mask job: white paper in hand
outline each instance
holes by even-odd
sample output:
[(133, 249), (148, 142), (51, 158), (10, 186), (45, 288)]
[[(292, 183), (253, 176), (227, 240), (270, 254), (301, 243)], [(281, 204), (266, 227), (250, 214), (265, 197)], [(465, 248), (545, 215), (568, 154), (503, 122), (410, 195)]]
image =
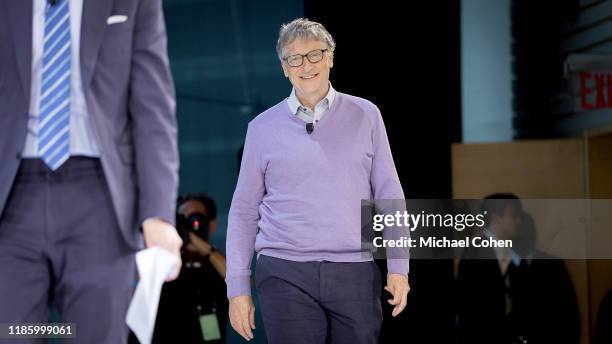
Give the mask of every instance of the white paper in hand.
[(132, 330), (141, 344), (147, 344), (151, 343), (162, 286), (166, 277), (171, 273), (174, 266), (177, 262), (177, 258), (165, 250), (158, 247), (153, 247), (141, 251), (136, 254), (136, 262), (140, 278), (128, 310), (126, 318), (126, 323)]

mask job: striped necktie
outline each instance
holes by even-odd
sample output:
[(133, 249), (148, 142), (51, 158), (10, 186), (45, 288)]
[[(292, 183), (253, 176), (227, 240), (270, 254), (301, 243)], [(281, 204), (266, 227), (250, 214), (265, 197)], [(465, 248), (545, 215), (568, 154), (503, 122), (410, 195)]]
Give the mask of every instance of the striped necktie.
[(68, 0), (58, 0), (54, 5), (48, 5), (45, 15), (44, 38), (42, 65), (41, 93), (39, 106), (38, 137), (38, 152), (40, 157), (51, 170), (56, 170), (69, 158), (70, 100), (71, 46), (69, 8)]

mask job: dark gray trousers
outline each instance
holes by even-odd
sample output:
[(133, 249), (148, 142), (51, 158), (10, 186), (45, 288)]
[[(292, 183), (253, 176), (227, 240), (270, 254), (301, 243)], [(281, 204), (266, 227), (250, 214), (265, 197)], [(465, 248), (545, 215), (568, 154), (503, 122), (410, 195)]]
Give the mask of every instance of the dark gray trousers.
[[(98, 159), (73, 157), (53, 173), (39, 159), (23, 159), (5, 208), (0, 218), (0, 323), (17, 323), (48, 322), (50, 303), (56, 304), (61, 322), (76, 323), (76, 339), (65, 340), (69, 343), (109, 343), (118, 344), (127, 342), (126, 312), (133, 290), (135, 271), (134, 252), (127, 245), (122, 237), (112, 205), (108, 188)], [(0, 343), (41, 342), (33, 340), (21, 340), (0, 339)]]
[(261, 255), (257, 258), (255, 278), (258, 296), (268, 341), (272, 344), (327, 343), (371, 344), (377, 343), (382, 321), (382, 314), (380, 301), (381, 285), (381, 274), (375, 262), (336, 263), (332, 262), (297, 262)]

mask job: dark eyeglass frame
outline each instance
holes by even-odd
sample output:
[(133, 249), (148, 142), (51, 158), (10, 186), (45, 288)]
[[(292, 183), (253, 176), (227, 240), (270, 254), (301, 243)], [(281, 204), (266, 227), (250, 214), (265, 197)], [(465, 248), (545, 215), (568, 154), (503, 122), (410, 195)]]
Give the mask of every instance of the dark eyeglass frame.
[[(325, 52), (329, 51), (329, 49), (314, 49), (316, 50), (312, 50), (305, 54), (296, 54), (288, 56), (282, 59), (291, 67), (301, 67), (304, 63), (304, 58), (308, 59), (309, 62), (313, 64), (322, 61), (324, 56)], [(289, 63), (289, 59), (299, 56), (301, 59), (301, 63), (298, 65), (293, 65)], [(314, 52), (321, 52), (321, 59), (314, 61), (313, 61), (309, 55)]]

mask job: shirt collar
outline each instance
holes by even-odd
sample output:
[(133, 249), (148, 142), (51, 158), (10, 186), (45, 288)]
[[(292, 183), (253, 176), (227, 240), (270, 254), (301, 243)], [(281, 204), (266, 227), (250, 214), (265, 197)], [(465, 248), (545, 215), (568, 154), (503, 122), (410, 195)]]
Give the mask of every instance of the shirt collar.
[[(509, 262), (513, 263), (514, 265), (518, 267), (521, 261), (521, 256), (512, 249), (505, 247), (492, 247), (497, 257), (498, 261), (502, 261), (503, 258), (509, 258)], [(493, 233), (492, 233), (490, 228), (485, 231), (485, 236), (490, 237), (494, 239), (497, 239)]]
[[(331, 108), (332, 104), (335, 99), (336, 95), (336, 91), (332, 86), (330, 81), (329, 85), (329, 89), (327, 94), (324, 99), (321, 100), (315, 107), (315, 109), (311, 109), (316, 112), (316, 107), (324, 103), (327, 109)], [(297, 113), (300, 107), (303, 107), (296, 95), (294, 87), (290, 95), (287, 99), (288, 104), (293, 115)]]

